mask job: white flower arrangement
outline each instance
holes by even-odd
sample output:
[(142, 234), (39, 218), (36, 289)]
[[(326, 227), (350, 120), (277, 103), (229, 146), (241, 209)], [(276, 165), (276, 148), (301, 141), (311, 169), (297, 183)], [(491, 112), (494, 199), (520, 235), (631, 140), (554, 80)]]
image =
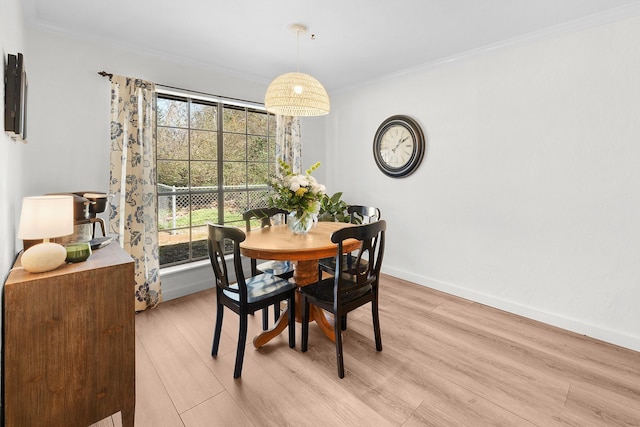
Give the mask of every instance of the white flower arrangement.
[(271, 206), (287, 210), (290, 212), (296, 212), (296, 216), (301, 218), (307, 215), (317, 216), (320, 208), (320, 202), (326, 192), (326, 188), (323, 184), (319, 184), (315, 178), (310, 174), (320, 166), (319, 161), (306, 170), (305, 174), (292, 174), (290, 165), (280, 160), (280, 166), (282, 173), (271, 181), (271, 186), (274, 192), (269, 201)]

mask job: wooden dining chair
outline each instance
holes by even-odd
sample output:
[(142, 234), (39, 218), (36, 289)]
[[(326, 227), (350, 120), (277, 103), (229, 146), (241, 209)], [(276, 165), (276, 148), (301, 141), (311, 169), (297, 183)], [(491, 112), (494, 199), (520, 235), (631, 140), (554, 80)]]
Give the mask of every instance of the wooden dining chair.
[[(288, 314), (289, 347), (295, 348), (295, 295), (296, 285), (282, 278), (269, 274), (260, 274), (245, 279), (240, 252), (240, 243), (245, 240), (246, 234), (239, 228), (213, 224), (208, 224), (208, 251), (215, 278), (217, 301), (217, 314), (211, 356), (217, 356), (219, 346), (224, 310), (225, 306), (240, 316), (238, 340), (234, 373), (234, 379), (241, 376), (248, 325), (248, 315), (286, 300), (289, 308)], [(236, 283), (230, 283), (225, 256), (228, 252), (232, 252)]]
[[(362, 224), (369, 223), (380, 220), (381, 216), (380, 210), (378, 208), (374, 207), (358, 205), (351, 205), (346, 208), (350, 218), (350, 223), (355, 224)], [(335, 274), (336, 267), (335, 258), (331, 257), (332, 258), (326, 258), (319, 260), (319, 280), (322, 280), (323, 272), (326, 272), (331, 275)], [(347, 258), (344, 264), (346, 268), (349, 268), (350, 262), (350, 255), (345, 253), (343, 257)]]
[[(340, 378), (344, 378), (344, 367), (342, 345), (342, 325), (341, 319), (349, 312), (367, 303), (371, 303), (374, 334), (377, 351), (381, 351), (382, 347), (378, 309), (379, 279), (385, 244), (386, 222), (381, 220), (373, 223), (344, 228), (334, 232), (331, 237), (332, 243), (337, 243), (338, 247), (336, 258), (337, 271), (342, 273), (310, 285), (299, 288), (302, 307), (302, 352), (306, 352), (308, 348), (308, 339), (310, 303), (334, 314), (334, 327), (338, 374)], [(345, 258), (341, 256), (343, 248), (343, 242), (348, 239), (355, 239), (360, 241), (360, 248), (353, 253), (353, 264), (349, 271), (345, 272)]]
[[(250, 232), (254, 223), (259, 221), (261, 228), (272, 226), (272, 218), (276, 215), (280, 214), (284, 217), (283, 221), (286, 223), (289, 212), (283, 209), (272, 207), (267, 208), (258, 208), (247, 210), (243, 213), (243, 220), (245, 220), (245, 231)], [(268, 273), (273, 274), (285, 279), (292, 278), (294, 269), (291, 261), (278, 261), (272, 260), (263, 262), (258, 265), (256, 259), (250, 258), (251, 276), (263, 273)], [(262, 324), (263, 330), (268, 330), (268, 308), (263, 311), (262, 318)], [(274, 316), (274, 324), (280, 316), (280, 309), (279, 304), (273, 306)]]
[[(380, 220), (381, 216), (380, 210), (375, 207), (359, 205), (351, 205), (346, 208), (350, 219), (350, 223), (355, 224), (362, 224), (369, 223)], [(328, 258), (320, 259), (318, 265), (318, 273), (319, 275), (318, 280), (322, 280), (324, 271), (330, 275), (335, 275), (336, 267), (335, 257)], [(348, 253), (343, 255), (344, 259), (344, 269), (349, 270), (352, 264), (352, 255)], [(346, 314), (342, 320), (342, 330), (346, 330), (347, 326), (347, 319)]]

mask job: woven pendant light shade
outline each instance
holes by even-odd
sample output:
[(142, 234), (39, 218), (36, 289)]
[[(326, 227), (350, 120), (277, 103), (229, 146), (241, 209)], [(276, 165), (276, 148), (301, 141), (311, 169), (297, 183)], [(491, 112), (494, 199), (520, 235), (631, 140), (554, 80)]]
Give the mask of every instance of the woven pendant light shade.
[(319, 81), (313, 77), (307, 74), (296, 72), (292, 72), (278, 76), (272, 81), (267, 90), (265, 96), (265, 106), (268, 112), (276, 114), (291, 116), (319, 116), (328, 114), (330, 109), (330, 103), (328, 95), (325, 89)]

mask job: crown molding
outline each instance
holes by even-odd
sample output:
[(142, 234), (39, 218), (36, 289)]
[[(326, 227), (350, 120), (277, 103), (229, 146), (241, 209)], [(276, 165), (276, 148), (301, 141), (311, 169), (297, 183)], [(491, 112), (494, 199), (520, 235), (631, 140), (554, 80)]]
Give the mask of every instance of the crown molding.
[(556, 25), (508, 39), (435, 60), (427, 63), (408, 68), (373, 79), (365, 81), (339, 89), (333, 90), (336, 94), (403, 76), (434, 69), (452, 63), (473, 58), (501, 50), (545, 40), (583, 31), (600, 26), (635, 18), (640, 17), (640, 0), (630, 5), (623, 6), (568, 22)]

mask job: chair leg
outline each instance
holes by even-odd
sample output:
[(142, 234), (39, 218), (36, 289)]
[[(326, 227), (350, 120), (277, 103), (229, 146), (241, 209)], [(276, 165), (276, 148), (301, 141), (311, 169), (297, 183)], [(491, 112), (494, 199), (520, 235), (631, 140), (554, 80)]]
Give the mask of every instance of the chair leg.
[(254, 276), (258, 274), (257, 267), (257, 260), (253, 258), (250, 259), (251, 276)]
[(247, 333), (248, 321), (248, 314), (245, 313), (240, 315), (239, 335), (238, 340), (236, 359), (235, 364), (234, 375), (234, 379), (240, 377), (242, 370), (245, 347)]
[(342, 316), (341, 321), (341, 328), (344, 332), (347, 328), (347, 316), (346, 314)]
[(288, 301), (288, 319), (289, 341), (289, 348), (295, 348), (295, 337), (296, 333), (295, 328), (295, 297), (293, 294)]
[(335, 346), (336, 344), (337, 369), (339, 378), (344, 378), (344, 368), (343, 353), (342, 344), (341, 315), (339, 319), (337, 315), (334, 318)]
[(306, 352), (308, 348), (308, 342), (309, 320), (309, 303), (303, 294), (301, 299), (302, 309), (302, 336), (301, 351)]
[(211, 355), (213, 356), (217, 356), (220, 341), (222, 324), (224, 311), (224, 306), (221, 304), (217, 304), (217, 310), (216, 323), (214, 331), (214, 337)]
[(378, 303), (376, 298), (372, 302), (372, 313), (374, 332), (376, 347), (376, 351), (382, 351), (382, 346), (379, 320)]
[(273, 305), (274, 315), (274, 325), (276, 321), (277, 322), (280, 316), (280, 302), (277, 303)]
[(264, 308), (262, 311), (262, 329), (266, 331), (268, 328), (268, 308)]

